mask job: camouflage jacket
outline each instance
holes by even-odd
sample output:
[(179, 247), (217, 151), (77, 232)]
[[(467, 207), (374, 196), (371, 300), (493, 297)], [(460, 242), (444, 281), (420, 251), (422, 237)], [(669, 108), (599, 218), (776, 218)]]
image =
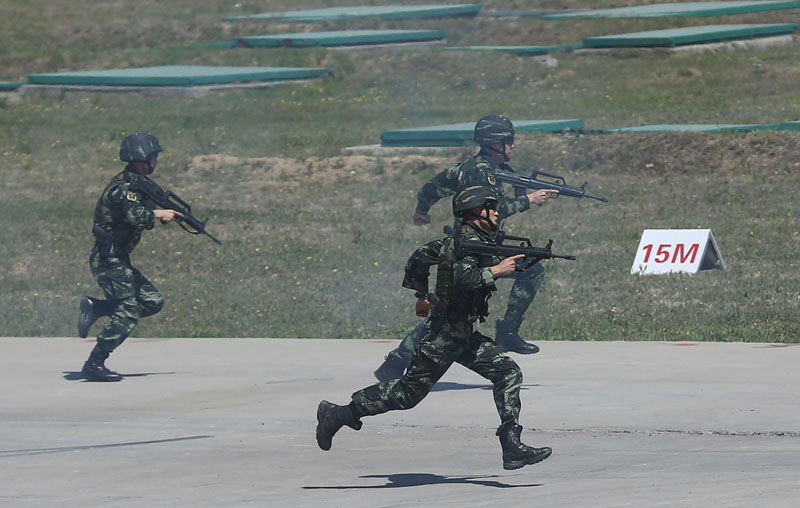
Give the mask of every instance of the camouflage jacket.
[(154, 228), (155, 222), (155, 215), (152, 204), (145, 203), (142, 193), (136, 190), (132, 185), (139, 176), (125, 169), (113, 178), (98, 199), (94, 214), (94, 226), (93, 230), (96, 240), (95, 248), (107, 255), (123, 255), (131, 252), (140, 241), (142, 230)]
[(530, 205), (525, 189), (515, 187), (515, 194), (513, 198), (505, 196), (502, 184), (496, 181), (495, 171), (499, 169), (510, 172), (516, 172), (512, 167), (504, 163), (499, 163), (484, 151), (480, 151), (477, 155), (445, 170), (438, 174), (421, 188), (417, 195), (418, 202), (415, 212), (422, 215), (427, 215), (431, 207), (442, 198), (454, 195), (461, 186), (468, 184), (480, 184), (488, 186), (497, 194), (499, 204), (498, 209), (500, 219), (504, 219), (512, 215), (529, 209)]
[[(495, 278), (491, 272), (490, 267), (498, 263), (500, 258), (485, 256), (466, 256), (457, 260), (454, 247), (455, 233), (442, 239), (429, 242), (415, 251), (406, 264), (403, 286), (415, 290), (418, 297), (428, 295), (428, 282), (431, 266), (437, 263), (437, 278), (435, 294), (447, 303), (447, 317), (451, 320), (483, 321), (488, 312), (488, 299), (496, 289)], [(490, 235), (470, 223), (461, 224), (459, 233), (463, 239), (487, 241)]]

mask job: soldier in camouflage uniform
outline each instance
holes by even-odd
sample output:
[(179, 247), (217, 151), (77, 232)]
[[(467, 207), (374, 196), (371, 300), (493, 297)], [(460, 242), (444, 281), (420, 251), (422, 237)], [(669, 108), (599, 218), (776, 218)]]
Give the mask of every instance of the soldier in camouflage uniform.
[(96, 239), (89, 258), (91, 271), (105, 295), (105, 300), (85, 296), (81, 299), (78, 333), (81, 338), (87, 337), (91, 325), (101, 316), (110, 316), (97, 338), (97, 342), (82, 370), (83, 378), (92, 381), (120, 381), (121, 375), (106, 368), (104, 363), (110, 353), (128, 337), (140, 318), (156, 314), (163, 307), (163, 297), (146, 277), (132, 265), (129, 256), (140, 240), (142, 231), (153, 229), (157, 219), (165, 224), (182, 215), (174, 210), (154, 210), (154, 204), (145, 201), (142, 194), (136, 187), (136, 180), (154, 171), (161, 148), (156, 137), (146, 133), (135, 133), (124, 137), (120, 149), (120, 159), (128, 163), (123, 171), (113, 177), (99, 198), (95, 209), (92, 233)]
[[(455, 256), (454, 239), (457, 234), (465, 239), (487, 241), (498, 224), (497, 199), (491, 188), (475, 184), (462, 187), (453, 198), (453, 213), (464, 221), (452, 235), (425, 245), (416, 251), (407, 263), (403, 285), (417, 292), (416, 315), (426, 316), (433, 310), (430, 319), (426, 320), (421, 339), (403, 378), (380, 383), (355, 392), (349, 405), (339, 406), (324, 400), (318, 405), (316, 437), (320, 449), (329, 450), (335, 433), (344, 425), (359, 431), (362, 417), (380, 414), (393, 410), (410, 409), (420, 402), (454, 362), (461, 364), (492, 382), (495, 403), (501, 422), (497, 432), (502, 446), (503, 468), (515, 469), (544, 460), (552, 453), (550, 448), (532, 448), (520, 443), (521, 427), (518, 422), (521, 404), (519, 394), (523, 376), (516, 363), (502, 352), (492, 339), (473, 330), (475, 320), (483, 321), (488, 313), (488, 300), (495, 288), (495, 279), (513, 273), (520, 255), (501, 259), (495, 257), (469, 255), (460, 259)], [(428, 294), (428, 279), (432, 255), (438, 260), (435, 297)], [(434, 307), (430, 301), (439, 302)]]
[[(477, 155), (445, 170), (424, 185), (418, 194), (418, 202), (413, 219), (415, 225), (427, 225), (431, 219), (428, 212), (432, 205), (442, 198), (453, 195), (460, 186), (474, 183), (490, 187), (498, 197), (498, 212), (501, 220), (516, 213), (526, 211), (534, 204), (541, 206), (547, 202), (550, 196), (557, 194), (557, 190), (540, 190), (528, 193), (522, 188), (515, 188), (515, 197), (505, 196), (501, 183), (496, 181), (494, 172), (498, 169), (510, 172), (515, 172), (507, 163), (514, 145), (515, 132), (511, 121), (499, 115), (488, 115), (477, 121), (474, 132), (474, 140), (481, 148)], [(515, 272), (507, 277), (514, 279), (504, 319), (496, 321), (495, 341), (503, 351), (524, 354), (535, 354), (539, 349), (536, 345), (525, 342), (518, 334), (525, 313), (531, 304), (543, 280), (544, 268), (538, 263), (522, 272)], [(408, 364), (426, 323), (422, 323), (405, 337), (397, 348), (388, 354), (385, 361), (374, 373), (379, 382), (399, 378)]]

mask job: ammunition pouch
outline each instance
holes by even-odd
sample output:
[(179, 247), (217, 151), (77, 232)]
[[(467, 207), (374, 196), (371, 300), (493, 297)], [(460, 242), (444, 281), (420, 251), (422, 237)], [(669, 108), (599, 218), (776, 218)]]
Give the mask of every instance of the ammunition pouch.
[(429, 293), (428, 300), (435, 305), (434, 306), (428, 319), (430, 320), (431, 331), (435, 334), (439, 332), (448, 316), (447, 315), (448, 306), (447, 299), (440, 297), (434, 293)]
[(101, 255), (106, 256), (114, 256), (113, 237), (112, 232), (104, 229), (95, 223), (92, 229), (92, 234), (95, 236), (96, 244)]

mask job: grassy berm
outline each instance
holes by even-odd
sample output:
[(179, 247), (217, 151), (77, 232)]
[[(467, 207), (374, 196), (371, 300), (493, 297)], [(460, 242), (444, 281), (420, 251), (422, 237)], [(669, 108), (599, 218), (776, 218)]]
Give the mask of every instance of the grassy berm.
[[(362, 50), (312, 49), (251, 50), (174, 47), (184, 43), (221, 41), (236, 35), (345, 28), (442, 28), (451, 44), (541, 45), (575, 41), (588, 35), (710, 23), (797, 22), (798, 10), (705, 19), (535, 21), (472, 19), (306, 25), (224, 24), (221, 16), (299, 7), (279, 2), (169, 2), (104, 3), (102, 10), (83, 0), (65, 10), (49, 2), (11, 0), (0, 15), (0, 67), (10, 80), (32, 73), (163, 64), (252, 65), (327, 67), (334, 73), (325, 79), (240, 92), (214, 93), (201, 98), (124, 94), (0, 95), (0, 336), (75, 336), (79, 297), (100, 294), (88, 268), (91, 217), (98, 194), (122, 165), (116, 156), (123, 135), (144, 130), (157, 135), (165, 148), (155, 178), (190, 202), (223, 246), (168, 225), (146, 233), (132, 260), (166, 296), (165, 310), (139, 324), (135, 337), (313, 337), (399, 339), (416, 324), (413, 292), (400, 287), (405, 260), (418, 245), (437, 237), (451, 220), (449, 199), (432, 208), (433, 223), (425, 228), (411, 225), (416, 192), (434, 174), (473, 152), (474, 146), (448, 152), (382, 156), (342, 155), (343, 147), (378, 143), (382, 130), (469, 121), (493, 111), (517, 120), (581, 118), (589, 130), (655, 123), (772, 123), (799, 119), (800, 45), (699, 54), (624, 51), (605, 55), (558, 53), (556, 67), (515, 55), (443, 50), (440, 45)], [(563, 175), (574, 185), (587, 180), (590, 193), (610, 198), (608, 203), (563, 198), (507, 220), (506, 229), (542, 245), (552, 237), (555, 252), (577, 255), (577, 261), (548, 260), (546, 279), (521, 333), (529, 339), (799, 342), (800, 289), (797, 254), (800, 250), (797, 202), (800, 143), (799, 132), (669, 133), (594, 135), (519, 135), (512, 162), (522, 173), (537, 169)], [(629, 273), (642, 231), (649, 228), (707, 228), (713, 231), (728, 269), (689, 275), (640, 276)], [(485, 9), (550, 9), (555, 2), (488, 1)], [(504, 310), (511, 283), (501, 280), (484, 332)], [(353, 4), (308, 0), (306, 8)], [(609, 7), (609, 2), (595, 1), (566, 7)]]

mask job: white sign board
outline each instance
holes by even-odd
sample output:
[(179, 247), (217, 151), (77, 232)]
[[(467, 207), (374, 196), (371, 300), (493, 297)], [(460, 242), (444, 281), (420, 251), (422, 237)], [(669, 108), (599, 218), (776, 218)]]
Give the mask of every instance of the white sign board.
[(631, 274), (656, 274), (681, 272), (692, 273), (719, 268), (725, 270), (725, 265), (710, 229), (648, 229), (643, 232), (631, 270)]

